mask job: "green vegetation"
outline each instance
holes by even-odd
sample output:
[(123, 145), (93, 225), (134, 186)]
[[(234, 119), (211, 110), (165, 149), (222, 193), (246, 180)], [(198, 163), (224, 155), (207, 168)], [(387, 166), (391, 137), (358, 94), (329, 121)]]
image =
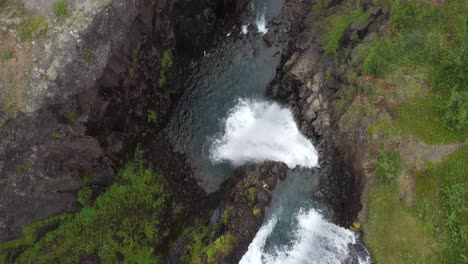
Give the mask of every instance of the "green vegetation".
[(161, 62), (161, 64), (160, 77), (158, 81), (158, 87), (161, 88), (165, 86), (166, 84), (166, 75), (168, 71), (173, 65), (173, 58), (172, 54), (170, 50), (165, 50), (162, 55)]
[(88, 66), (91, 66), (95, 64), (97, 59), (95, 54), (91, 51), (87, 51), (83, 56), (83, 58), (85, 62)]
[(3, 49), (2, 52), (2, 59), (3, 61), (7, 61), (11, 59), (12, 57), (12, 53), (7, 49)]
[(79, 203), (83, 206), (85, 206), (89, 205), (89, 202), (91, 198), (93, 191), (90, 187), (84, 187), (79, 191), (77, 195), (77, 199), (78, 203)]
[(443, 114), (449, 114), (448, 112), (440, 111), (439, 106), (444, 106), (444, 96), (430, 95), (424, 98), (418, 98), (412, 99), (406, 102), (397, 109), (395, 127), (404, 135), (415, 135), (426, 142), (431, 144), (456, 142), (465, 140), (468, 136), (468, 130), (456, 131), (449, 126), (447, 126), (443, 118)]
[(332, 0), (318, 0), (313, 7), (313, 12), (317, 13), (329, 7), (332, 2)]
[(448, 129), (463, 132), (463, 131), (468, 132), (468, 91), (457, 91), (454, 89), (452, 89), (450, 99), (445, 100), (440, 107), (440, 109), (443, 114), (443, 120), (445, 124)]
[(257, 202), (256, 201), (257, 196), (256, 192), (256, 188), (254, 187), (250, 187), (249, 189), (248, 187), (248, 192), (250, 201), (253, 203)]
[(34, 37), (38, 37), (46, 34), (48, 30), (48, 23), (47, 19), (43, 16), (39, 15), (34, 15), (28, 18), (27, 19), (25, 25), (21, 28), (20, 33), (21, 38), (24, 40), (29, 40)]
[(56, 17), (62, 17), (67, 15), (68, 13), (68, 5), (67, 0), (58, 0), (54, 2), (53, 7), (53, 12)]
[(383, 182), (378, 182), (370, 191), (365, 198), (365, 202), (368, 206), (368, 220), (364, 227), (365, 235), (364, 240), (370, 252), (375, 263), (391, 263), (414, 264), (418, 263), (422, 264), (439, 263), (434, 255), (433, 246), (436, 244), (430, 235), (424, 232), (423, 225), (412, 211), (406, 204), (398, 200), (399, 195), (398, 182), (387, 183)]
[[(33, 236), (28, 233), (18, 241), (13, 241), (9, 244), (29, 246), (24, 253), (19, 256), (17, 263), (78, 263), (80, 256), (97, 253), (103, 263), (114, 263), (118, 262), (133, 263), (160, 263), (159, 257), (152, 250), (157, 246), (163, 244), (167, 234), (164, 219), (170, 214), (171, 198), (165, 178), (147, 168), (138, 157), (135, 161), (127, 163), (123, 169), (119, 172), (114, 183), (109, 187), (105, 193), (98, 197), (92, 206), (88, 205), (92, 190), (88, 188), (82, 189), (78, 195), (78, 201), (84, 206), (79, 213), (60, 216), (60, 225), (54, 230), (49, 232), (36, 243), (32, 244)], [(1, 251), (3, 256), (5, 252)]]
[(401, 164), (399, 152), (395, 151), (390, 152), (383, 148), (379, 150), (377, 161), (377, 174), (383, 179), (388, 182), (392, 181), (398, 177), (401, 171)]
[(451, 155), (443, 162), (439, 164), (433, 164), (425, 171), (418, 175), (418, 183), (416, 190), (418, 198), (414, 209), (420, 219), (424, 224), (426, 231), (434, 236), (440, 243), (442, 255), (441, 263), (465, 263), (468, 255), (468, 206), (467, 202), (468, 194), (466, 191), (468, 187), (467, 175), (468, 167), (467, 159), (468, 155), (468, 148), (464, 148)]
[(56, 139), (60, 139), (62, 136), (61, 132), (58, 130), (53, 130), (51, 133), (52, 138)]
[(260, 208), (254, 207), (252, 211), (253, 215), (257, 217), (259, 217), (261, 215), (262, 211), (262, 209)]
[(148, 123), (157, 123), (158, 120), (158, 116), (156, 112), (152, 110), (149, 110), (148, 112), (147, 119)]
[(197, 264), (206, 263), (213, 264), (218, 263), (221, 258), (229, 254), (234, 249), (235, 238), (232, 234), (228, 232), (215, 239), (215, 234), (220, 230), (214, 230), (210, 231), (210, 229), (198, 223), (193, 227), (187, 230), (185, 233), (190, 238), (190, 242), (186, 247), (183, 256), (185, 263), (190, 263)]
[(18, 111), (16, 105), (15, 101), (10, 97), (7, 97), (1, 102), (0, 106), (3, 111), (5, 111), (5, 113), (11, 117), (15, 117), (16, 116)]
[(0, 244), (0, 263), (8, 263), (11, 261), (8, 255), (8, 251), (23, 247), (30, 247), (36, 242), (37, 238), (37, 231), (40, 227), (51, 224), (56, 224), (63, 220), (67, 216), (61, 215), (60, 216), (54, 217), (44, 220), (36, 222), (26, 227), (21, 230), (21, 235), (18, 239), (12, 240), (8, 242)]
[(65, 119), (68, 123), (74, 123), (76, 119), (76, 113), (74, 112), (63, 112), (59, 114), (61, 115), (60, 116)]
[(326, 52), (331, 53), (336, 53), (336, 50), (339, 48), (340, 42), (346, 29), (353, 23), (358, 24), (363, 23), (367, 19), (367, 15), (359, 8), (348, 8), (343, 11), (339, 12), (335, 15), (329, 18), (327, 24), (329, 27), (326, 32), (324, 38), (324, 48)]
[[(359, 65), (346, 76), (355, 83), (340, 93), (341, 100), (335, 104), (344, 114), (339, 125), (341, 131), (352, 132), (367, 125), (370, 146), (393, 146), (391, 150), (408, 140), (419, 140), (429, 144), (463, 143), (468, 141), (468, 3), (463, 0), (439, 1), (377, 0), (376, 3), (391, 11), (389, 22), (377, 32), (371, 34), (352, 51), (349, 65)], [(365, 232), (365, 241), (375, 263), (468, 263), (468, 249), (467, 170), (468, 150), (466, 146), (439, 163), (432, 164), (423, 171), (418, 171), (409, 164), (404, 165), (398, 152), (383, 148), (377, 151), (375, 173), (379, 178), (364, 195), (363, 202), (367, 207), (363, 228)], [(345, 23), (337, 19), (334, 25), (331, 21), (328, 43), (328, 52), (335, 50), (338, 37)], [(340, 9), (333, 18), (344, 17), (346, 12)], [(359, 66), (364, 75), (359, 78)], [(426, 153), (416, 153), (422, 155), (431, 155)], [(366, 120), (372, 120), (369, 126)]]
[(212, 264), (219, 263), (219, 261), (218, 260), (224, 256), (225, 256), (233, 249), (235, 240), (234, 236), (229, 233), (226, 234), (221, 236), (212, 243), (206, 247), (206, 251), (207, 261), (209, 264), (214, 263)]
[[(393, 29), (392, 33), (375, 42), (363, 64), (363, 71), (368, 74), (385, 79), (390, 72), (400, 69), (420, 69), (432, 86), (428, 99), (424, 100), (417, 99), (405, 106), (412, 108), (420, 113), (410, 113), (405, 109), (399, 111), (400, 117), (408, 114), (410, 118), (418, 116), (430, 120), (426, 121), (413, 119), (404, 121), (405, 125), (409, 125), (416, 134), (429, 142), (446, 141), (443, 137), (450, 139), (459, 139), (467, 135), (468, 121), (467, 105), (468, 91), (468, 29), (465, 24), (468, 19), (468, 5), (462, 0), (449, 1), (441, 6), (435, 6), (421, 0), (417, 1), (394, 0), (392, 6), (390, 23)], [(432, 126), (427, 126), (433, 119), (436, 124), (436, 135), (428, 135)], [(447, 130), (456, 131), (459, 137), (449, 132), (448, 136), (444, 135)], [(439, 124), (445, 125), (446, 129), (440, 129)], [(438, 102), (430, 101), (438, 97)], [(420, 105), (419, 109), (414, 109), (416, 105)], [(410, 123), (417, 123), (416, 127)], [(431, 117), (424, 114), (430, 113)]]

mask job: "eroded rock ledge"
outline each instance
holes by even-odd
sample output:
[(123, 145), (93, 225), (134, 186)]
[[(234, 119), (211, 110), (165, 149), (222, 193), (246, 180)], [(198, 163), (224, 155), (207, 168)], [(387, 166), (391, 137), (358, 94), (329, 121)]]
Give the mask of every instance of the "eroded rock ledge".
[[(277, 182), (286, 178), (288, 168), (286, 164), (275, 162), (265, 162), (258, 165), (246, 165), (236, 169), (232, 177), (225, 182), (220, 190), (209, 197), (204, 212), (197, 217), (194, 224), (188, 226), (173, 246), (169, 255), (169, 263), (238, 263), (247, 250), (248, 246), (254, 237), (263, 222), (266, 207), (270, 204), (272, 196), (271, 192), (275, 189)], [(212, 201), (220, 200), (215, 206), (209, 206)]]

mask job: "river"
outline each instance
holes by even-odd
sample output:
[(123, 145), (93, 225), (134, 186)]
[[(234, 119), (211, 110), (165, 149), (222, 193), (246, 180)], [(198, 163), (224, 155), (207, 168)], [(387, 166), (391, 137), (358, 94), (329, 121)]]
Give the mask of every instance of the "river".
[(273, 200), (265, 215), (264, 224), (250, 245), (240, 264), (283, 263), (370, 263), (369, 255), (353, 232), (335, 225), (329, 221), (330, 215), (326, 205), (314, 199), (311, 191), (318, 186), (318, 178), (311, 169), (318, 165), (318, 154), (310, 140), (303, 136), (298, 129), (290, 110), (274, 102), (269, 101), (264, 97), (265, 89), (274, 76), (276, 69), (280, 62), (280, 53), (284, 47), (277, 43), (270, 47), (263, 41), (263, 36), (268, 30), (268, 21), (278, 15), (283, 4), (282, 0), (253, 0), (242, 18), (242, 24), (226, 33), (226, 38), (211, 50), (207, 50), (187, 82), (186, 91), (176, 108), (168, 128), (170, 139), (176, 150), (186, 154), (195, 167), (202, 186), (208, 192), (216, 191), (222, 182), (229, 176), (235, 168), (246, 163), (272, 160), (285, 162), (290, 169), (287, 180), (279, 184), (273, 195)]

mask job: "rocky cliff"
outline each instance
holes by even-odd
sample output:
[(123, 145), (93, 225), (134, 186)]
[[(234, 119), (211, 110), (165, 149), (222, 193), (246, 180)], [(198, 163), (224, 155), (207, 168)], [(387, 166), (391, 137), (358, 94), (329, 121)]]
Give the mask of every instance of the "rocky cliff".
[[(189, 70), (188, 65), (190, 60), (202, 54), (201, 50), (209, 44), (214, 35), (216, 22), (224, 19), (226, 24), (238, 14), (246, 3), (241, 1), (126, 1), (114, 0), (92, 1), (81, 0), (72, 2), (62, 1), (0, 1), (0, 49), (3, 53), (0, 68), (0, 240), (4, 242), (18, 237), (21, 228), (33, 222), (65, 212), (73, 212), (79, 208), (75, 193), (84, 186), (92, 186), (98, 189), (112, 183), (120, 159), (133, 152), (138, 144), (146, 146), (145, 141), (159, 139), (153, 150), (163, 153), (171, 153), (170, 147), (158, 133), (166, 121), (174, 101), (182, 91), (182, 84)], [(172, 178), (176, 180), (195, 181), (188, 171)], [(203, 192), (196, 188), (187, 188), (187, 195), (199, 195)], [(170, 164), (166, 159), (159, 159), (162, 169)]]

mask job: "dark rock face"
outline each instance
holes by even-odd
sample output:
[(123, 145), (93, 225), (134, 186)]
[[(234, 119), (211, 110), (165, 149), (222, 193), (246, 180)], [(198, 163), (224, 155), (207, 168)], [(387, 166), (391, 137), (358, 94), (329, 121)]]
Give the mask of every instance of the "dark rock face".
[[(234, 247), (230, 248), (221, 255), (217, 256), (216, 263), (238, 263), (242, 257), (261, 225), (263, 221), (265, 209), (271, 201), (271, 193), (275, 188), (278, 181), (286, 178), (288, 168), (286, 164), (275, 162), (266, 162), (256, 165), (246, 165), (236, 169), (232, 177), (225, 182), (219, 192), (212, 194), (208, 201), (211, 199), (218, 201), (216, 206), (205, 214), (210, 217), (201, 216), (205, 221), (203, 227), (214, 233), (213, 236), (206, 237), (203, 241), (203, 247), (208, 247), (221, 237), (231, 236)], [(183, 234), (177, 241), (171, 249), (169, 256), (169, 263), (185, 263), (189, 260), (193, 243), (193, 234)]]
[[(235, 17), (245, 5), (246, 1), (174, 1), (170, 0), (158, 1), (144, 0), (134, 5), (131, 10), (121, 10), (116, 3), (108, 12), (109, 16), (95, 18), (89, 32), (82, 36), (83, 49), (90, 48), (103, 36), (109, 36), (111, 55), (103, 72), (95, 83), (91, 84), (87, 74), (83, 74), (72, 66), (59, 69), (56, 93), (60, 100), (49, 100), (46, 106), (35, 112), (27, 114), (20, 113), (14, 118), (0, 110), (0, 119), (7, 121), (0, 129), (0, 242), (8, 241), (17, 237), (21, 228), (33, 222), (63, 213), (76, 211), (79, 207), (76, 201), (76, 192), (84, 186), (106, 186), (111, 185), (119, 160), (132, 155), (137, 144), (148, 150), (157, 149), (159, 155), (167, 158), (158, 160), (162, 169), (172, 166), (185, 169), (183, 156), (176, 159), (180, 164), (174, 165), (172, 150), (166, 143), (152, 144), (152, 139), (159, 138), (165, 143), (162, 131), (173, 105), (182, 91), (182, 84), (189, 70), (186, 64), (202, 49), (207, 46), (215, 31), (217, 18)], [(188, 186), (183, 193), (187, 196), (200, 196), (202, 192), (196, 184), (196, 180), (187, 176), (187, 173), (179, 173), (173, 177), (173, 181)], [(60, 82), (60, 76), (73, 76), (69, 81), (75, 84), (66, 86), (66, 82)], [(67, 97), (60, 93), (62, 85), (66, 91)], [(101, 22), (111, 17), (112, 21)], [(100, 25), (112, 25), (107, 28)]]
[[(362, 171), (358, 170), (355, 161), (360, 157), (359, 149), (355, 146), (360, 142), (337, 143), (336, 138), (345, 136), (339, 134), (336, 123), (339, 118), (331, 105), (341, 85), (347, 82), (346, 77), (347, 65), (339, 61), (346, 61), (344, 49), (352, 47), (369, 33), (378, 28), (385, 17), (380, 7), (372, 13), (367, 22), (362, 25), (352, 25), (346, 29), (340, 41), (340, 47), (337, 52), (338, 56), (331, 55), (324, 52), (317, 40), (320, 34), (318, 28), (314, 22), (306, 26), (299, 27), (297, 36), (290, 41), (288, 50), (282, 59), (282, 65), (278, 70), (275, 79), (267, 90), (267, 95), (274, 99), (278, 100), (290, 105), (302, 132), (314, 141), (321, 157), (318, 172), (320, 176), (320, 189), (314, 193), (315, 197), (325, 200), (331, 204), (336, 222), (344, 226), (349, 226), (361, 209), (360, 196), (363, 185), (361, 181)], [(332, 1), (331, 5), (336, 5), (340, 1)], [(364, 135), (351, 138), (366, 137)]]

